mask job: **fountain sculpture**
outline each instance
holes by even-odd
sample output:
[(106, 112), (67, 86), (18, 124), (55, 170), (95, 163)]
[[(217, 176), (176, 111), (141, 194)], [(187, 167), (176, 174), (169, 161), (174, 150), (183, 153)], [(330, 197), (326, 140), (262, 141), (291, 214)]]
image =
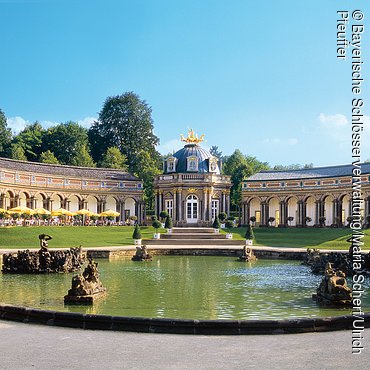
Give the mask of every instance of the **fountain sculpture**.
[(252, 248), (245, 246), (244, 246), (242, 255), (240, 256), (239, 257), (239, 261), (248, 262), (252, 261), (256, 261), (257, 259), (252, 250)]
[(147, 249), (148, 248), (144, 245), (141, 246), (137, 246), (136, 249), (136, 253), (132, 258), (133, 262), (134, 261), (152, 260), (152, 256), (148, 253)]

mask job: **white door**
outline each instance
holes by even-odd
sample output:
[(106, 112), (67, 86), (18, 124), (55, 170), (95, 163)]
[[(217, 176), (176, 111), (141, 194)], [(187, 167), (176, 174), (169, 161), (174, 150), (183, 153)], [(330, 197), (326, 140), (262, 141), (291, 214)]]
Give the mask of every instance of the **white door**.
[(189, 195), (187, 198), (186, 206), (187, 218), (187, 223), (197, 223), (198, 219), (198, 198), (194, 195)]

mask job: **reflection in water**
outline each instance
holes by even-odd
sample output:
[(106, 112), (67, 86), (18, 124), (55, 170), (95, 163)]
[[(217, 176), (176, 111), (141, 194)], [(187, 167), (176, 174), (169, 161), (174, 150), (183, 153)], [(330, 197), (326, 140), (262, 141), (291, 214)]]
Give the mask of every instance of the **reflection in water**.
[[(309, 317), (347, 314), (352, 312), (348, 309), (331, 309), (319, 308), (311, 298), (321, 280), (320, 276), (312, 275), (307, 267), (301, 266), (299, 262), (262, 260), (252, 263), (242, 263), (231, 257), (171, 256), (157, 256), (150, 262), (135, 262), (128, 259), (111, 261), (99, 260), (100, 279), (107, 289), (107, 298), (95, 302), (93, 307), (79, 306), (64, 306), (63, 298), (70, 287), (73, 274), (17, 275), (0, 275), (0, 301), (14, 304), (66, 311), (127, 316), (208, 319), (255, 319)], [(363, 303), (363, 309), (368, 311), (370, 307), (370, 299), (366, 293)], [(369, 279), (363, 287), (369, 292)]]

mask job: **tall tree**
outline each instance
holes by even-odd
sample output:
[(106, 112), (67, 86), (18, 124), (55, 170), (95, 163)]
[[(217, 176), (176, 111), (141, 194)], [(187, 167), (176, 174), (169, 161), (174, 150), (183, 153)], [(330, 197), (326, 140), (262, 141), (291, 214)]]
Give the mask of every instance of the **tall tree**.
[(143, 150), (147, 151), (151, 156), (156, 154), (155, 146), (159, 143), (159, 139), (153, 134), (153, 121), (151, 115), (151, 109), (145, 101), (140, 100), (139, 96), (132, 92), (127, 92), (124, 94), (107, 98), (99, 115), (99, 121), (94, 123), (89, 131), (89, 138), (95, 160), (99, 160), (109, 147), (115, 146), (119, 148), (120, 152), (127, 157), (128, 167), (130, 172), (135, 173), (140, 170), (139, 165), (138, 154)]
[(27, 159), (25, 152), (21, 144), (17, 143), (12, 143), (10, 147), (10, 158), (13, 159), (26, 161)]
[(210, 149), (210, 154), (220, 159), (222, 156), (222, 151), (220, 151), (218, 150), (218, 146), (212, 146)]
[(37, 161), (39, 158), (42, 151), (42, 147), (43, 137), (46, 131), (41, 125), (38, 121), (25, 127), (13, 140), (14, 143), (19, 143), (23, 148), (28, 161)]
[(71, 161), (71, 165), (75, 166), (86, 167), (94, 167), (96, 166), (90, 154), (86, 144), (80, 146)]
[(55, 164), (59, 164), (59, 162), (55, 156), (54, 153), (49, 150), (46, 151), (41, 153), (39, 161), (42, 163)]
[(232, 184), (231, 193), (230, 195), (232, 208), (235, 210), (238, 209), (239, 204), (241, 200), (242, 181), (247, 177), (261, 170), (268, 169), (268, 164), (259, 161), (254, 157), (250, 156), (246, 156), (237, 148), (232, 155), (224, 158), (223, 173), (231, 177)]
[(127, 171), (127, 167), (126, 163), (127, 161), (127, 157), (121, 153), (117, 147), (109, 147), (103, 157), (102, 161), (100, 162), (100, 166), (106, 168), (110, 168), (121, 169), (125, 171)]
[(7, 120), (3, 111), (0, 108), (0, 156), (5, 156), (8, 148), (9, 148), (11, 141), (12, 137), (12, 133), (10, 128), (8, 128), (7, 124)]
[(42, 148), (43, 152), (49, 150), (53, 152), (56, 157), (61, 164), (72, 165), (76, 160), (75, 158), (79, 156), (79, 151), (85, 146), (87, 149), (88, 141), (87, 129), (74, 122), (70, 121), (65, 123), (59, 124), (48, 129), (44, 137)]

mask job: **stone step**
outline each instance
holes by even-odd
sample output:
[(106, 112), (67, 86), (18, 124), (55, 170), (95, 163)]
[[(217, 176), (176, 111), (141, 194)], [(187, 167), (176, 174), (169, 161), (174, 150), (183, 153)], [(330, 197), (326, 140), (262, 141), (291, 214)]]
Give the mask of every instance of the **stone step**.
[(176, 246), (180, 245), (199, 246), (211, 245), (218, 246), (235, 246), (233, 245), (242, 246), (246, 243), (242, 240), (214, 239), (199, 239), (195, 240), (183, 239), (149, 239), (144, 241), (143, 239), (142, 244), (149, 246), (167, 246), (171, 245)]
[(161, 234), (161, 238), (164, 239), (186, 239), (190, 240), (195, 239), (226, 239), (226, 234), (212, 233), (179, 233), (175, 233), (171, 232), (173, 233)]
[(213, 228), (201, 227), (174, 227), (172, 230), (173, 233), (177, 233), (186, 234), (191, 233), (189, 234), (196, 233), (214, 233), (214, 229)]

